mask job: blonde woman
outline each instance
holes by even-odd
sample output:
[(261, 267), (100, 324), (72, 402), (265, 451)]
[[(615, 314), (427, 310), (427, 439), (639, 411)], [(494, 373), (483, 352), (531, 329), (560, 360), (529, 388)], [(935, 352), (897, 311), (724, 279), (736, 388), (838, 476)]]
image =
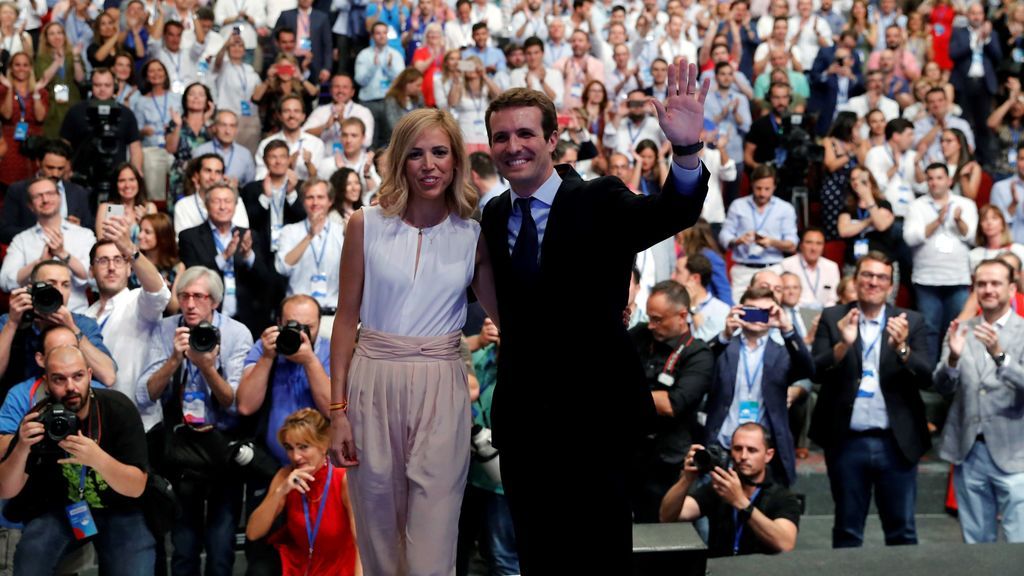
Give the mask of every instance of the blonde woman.
[[(21, 153), (21, 146), (29, 136), (41, 136), (49, 104), (49, 94), (36, 83), (30, 56), (24, 52), (17, 52), (10, 57), (6, 76), (0, 76), (0, 122), (3, 126), (3, 139), (10, 143), (10, 148), (0, 161), (0, 183), (8, 184), (31, 177), (35, 171), (32, 161)], [(24, 123), (24, 133), (20, 134), (20, 123)]]
[[(376, 205), (358, 210), (349, 219), (340, 267), (340, 299), (331, 342), (331, 456), (337, 464), (350, 467), (349, 478), (363, 567), (367, 574), (454, 574), (460, 507), (469, 465), (470, 414), (466, 372), (459, 356), (460, 331), (466, 317), (466, 288), (471, 285), (490, 316), (497, 321), (491, 266), (477, 223), (470, 219), (477, 200), (468, 183), (468, 163), (458, 125), (447, 112), (430, 109), (412, 111), (397, 124), (384, 160), (384, 178)], [(356, 326), (362, 324), (356, 346)]]
[[(489, 103), (502, 92), (500, 88), (485, 72), (483, 62), (475, 55), (457, 62), (465, 69), (458, 73), (447, 96), (446, 104), (456, 116), (465, 139), (468, 153), (490, 151), (485, 124), (485, 113)], [(452, 51), (458, 56), (459, 51)]]
[(28, 33), (18, 27), (17, 21), (20, 14), (20, 10), (15, 2), (3, 0), (0, 4), (0, 52), (6, 52), (8, 59), (18, 52), (25, 52), (31, 58), (33, 54), (33, 45), (31, 37)]
[(44, 134), (51, 139), (59, 137), (60, 129), (68, 110), (82, 99), (78, 85), (86, 79), (79, 47), (72, 47), (60, 22), (52, 21), (43, 27), (40, 36), (40, 45), (34, 68), (39, 84), (47, 87), (50, 99), (50, 109), (44, 124)]

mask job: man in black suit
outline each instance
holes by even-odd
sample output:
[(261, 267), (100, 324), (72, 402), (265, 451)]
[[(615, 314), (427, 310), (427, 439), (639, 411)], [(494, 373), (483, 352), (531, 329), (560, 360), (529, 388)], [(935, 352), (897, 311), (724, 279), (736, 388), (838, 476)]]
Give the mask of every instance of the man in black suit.
[(991, 111), (992, 98), (999, 89), (996, 70), (1003, 58), (999, 35), (992, 28), (992, 22), (985, 19), (985, 7), (980, 2), (972, 2), (967, 11), (968, 26), (954, 29), (950, 39), (949, 56), (953, 63), (953, 69), (950, 75), (950, 82), (955, 88), (957, 101), (963, 110), (962, 117), (975, 127), (977, 160), (987, 167), (994, 160), (990, 146), (989, 131), (983, 128)]
[[(63, 205), (62, 212), (68, 221), (91, 230), (94, 226), (94, 212), (90, 205), (90, 191), (69, 180), (72, 153), (69, 145), (59, 140), (50, 140), (44, 147), (38, 176), (51, 179), (58, 187)], [(0, 244), (10, 244), (14, 236), (36, 224), (36, 216), (30, 209), (27, 190), (32, 178), (12, 183), (7, 191), (3, 204), (3, 220), (0, 226)]]
[(295, 54), (302, 59), (309, 53), (312, 59), (309, 69), (309, 80), (315, 84), (322, 84), (330, 80), (332, 63), (332, 47), (331, 26), (327, 14), (313, 8), (313, 0), (298, 0), (298, 9), (284, 10), (280, 15), (275, 26), (275, 33), (281, 29), (289, 29), (296, 32), (296, 47)]
[(255, 238), (256, 259), (261, 260), (268, 274), (263, 280), (268, 293), (266, 302), (278, 302), (284, 298), (287, 287), (287, 279), (276, 272), (274, 263), (280, 231), (285, 225), (302, 221), (306, 216), (304, 208), (298, 197), (298, 191), (301, 184), (293, 170), (289, 168), (290, 158), (288, 144), (282, 140), (276, 140), (268, 143), (263, 152), (264, 161), (268, 171), (267, 178), (249, 183), (241, 191), (241, 197), (249, 218), (251, 232)]
[(237, 202), (237, 191), (226, 181), (220, 181), (209, 186), (201, 192), (208, 212), (208, 219), (200, 225), (182, 231), (179, 237), (180, 258), (186, 267), (201, 266), (218, 271), (224, 283), (225, 289), (220, 312), (246, 325), (254, 336), (261, 333), (270, 321), (270, 310), (274, 307), (266, 299), (265, 280), (272, 272), (257, 255), (261, 250), (259, 236), (246, 229), (235, 227), (232, 223)]
[(885, 255), (872, 251), (858, 261), (855, 276), (858, 301), (828, 308), (821, 315), (813, 348), (817, 380), (821, 385), (809, 437), (824, 448), (836, 513), (833, 530), (833, 547), (857, 547), (863, 544), (863, 531), (873, 489), (887, 545), (916, 544), (915, 509), (917, 462), (931, 445), (920, 390), (931, 386), (933, 364), (928, 351), (929, 331), (921, 314), (885, 304), (892, 288), (892, 265)]
[[(675, 146), (674, 165), (660, 195), (637, 196), (615, 177), (584, 182), (568, 165), (553, 166), (552, 154), (559, 139), (555, 106), (544, 94), (528, 89), (510, 89), (490, 104), (486, 116), (493, 160), (512, 188), (487, 204), (481, 225), (494, 268), (502, 341), (492, 419), (495, 445), (501, 452), (501, 472), (514, 523), (523, 574), (629, 573), (632, 546), (631, 515), (628, 495), (629, 457), (635, 440), (653, 430), (655, 411), (641, 363), (623, 323), (630, 277), (635, 255), (695, 223), (707, 192), (708, 173), (697, 157), (707, 83), (697, 93), (697, 66), (684, 64), (669, 76), (671, 97), (663, 104), (654, 100), (665, 135)], [(586, 338), (570, 338), (550, 328), (552, 320), (571, 320), (575, 331)]]

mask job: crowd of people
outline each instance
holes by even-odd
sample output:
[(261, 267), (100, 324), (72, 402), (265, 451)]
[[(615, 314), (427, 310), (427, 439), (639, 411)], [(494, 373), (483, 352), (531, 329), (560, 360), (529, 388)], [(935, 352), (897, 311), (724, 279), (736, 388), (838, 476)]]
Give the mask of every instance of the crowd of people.
[[(0, 239), (7, 314), (0, 318), (0, 498), (5, 498), (0, 574), (69, 573), (90, 562), (84, 538), (110, 573), (231, 574), (236, 531), (246, 531), (247, 574), (400, 573), (451, 563), (464, 575), (476, 550), (492, 574), (516, 574), (552, 560), (551, 544), (567, 537), (546, 509), (594, 529), (586, 546), (614, 549), (629, 538), (628, 523), (710, 520), (703, 534), (713, 555), (787, 551), (795, 548), (800, 512), (796, 466), (814, 444), (823, 448), (835, 504), (834, 547), (860, 546), (873, 493), (888, 544), (914, 544), (917, 464), (933, 445), (951, 463), (964, 541), (1024, 541), (1024, 420), (1017, 409), (1024, 386), (1024, 278), (1024, 91), (1024, 1), (910, 0), (416, 0), (5, 0), (0, 3)], [(569, 499), (551, 479), (576, 473), (550, 436), (568, 423), (584, 433), (572, 461), (617, 454), (627, 470), (603, 470)], [(684, 130), (671, 117), (679, 92), (689, 95), (676, 114), (700, 113)], [(570, 310), (580, 335), (566, 335), (550, 322)], [(66, 439), (51, 426), (70, 412), (78, 418)], [(620, 402), (642, 414), (609, 426)], [(588, 393), (550, 395), (582, 379)], [(647, 388), (622, 392), (621, 383), (642, 378)], [(393, 388), (408, 379), (423, 389)]]

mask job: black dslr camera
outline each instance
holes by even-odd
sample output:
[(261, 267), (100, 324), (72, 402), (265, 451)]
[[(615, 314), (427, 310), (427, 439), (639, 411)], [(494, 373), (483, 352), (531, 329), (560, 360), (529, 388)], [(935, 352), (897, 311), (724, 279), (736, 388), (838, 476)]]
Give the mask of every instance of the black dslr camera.
[(701, 474), (707, 474), (719, 467), (725, 470), (729, 469), (731, 462), (731, 458), (728, 452), (720, 446), (716, 445), (710, 445), (706, 449), (694, 451), (693, 460), (696, 467)]
[(277, 352), (282, 355), (288, 356), (296, 353), (302, 345), (302, 333), (305, 333), (308, 339), (312, 342), (311, 334), (308, 327), (293, 320), (291, 320), (279, 328), (279, 334), (276, 343)]
[(37, 315), (42, 316), (48, 315), (57, 311), (64, 303), (63, 296), (59, 290), (46, 282), (35, 282), (26, 288), (32, 298), (33, 310)]
[(197, 326), (190, 328), (189, 335), (189, 345), (194, 351), (204, 353), (213, 350), (220, 343), (220, 333), (218, 328), (212, 324), (206, 321), (201, 321)]
[(30, 451), (33, 455), (28, 462), (27, 469), (45, 462), (51, 462), (53, 458), (63, 456), (64, 452), (59, 446), (59, 442), (70, 436), (77, 434), (79, 429), (79, 422), (75, 413), (65, 407), (63, 403), (55, 402), (48, 404), (44, 403), (45, 407), (41, 411), (37, 421), (43, 424), (45, 430), (42, 441), (32, 446)]

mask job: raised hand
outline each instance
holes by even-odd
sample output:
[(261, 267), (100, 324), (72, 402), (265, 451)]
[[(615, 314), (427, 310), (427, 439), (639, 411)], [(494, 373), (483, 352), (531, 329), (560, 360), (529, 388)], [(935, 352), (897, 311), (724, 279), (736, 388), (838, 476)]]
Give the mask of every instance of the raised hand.
[(961, 330), (960, 322), (954, 319), (950, 324), (948, 331), (948, 345), (950, 351), (947, 362), (950, 367), (955, 367), (962, 354), (966, 339), (966, 335), (965, 330)]
[(859, 328), (860, 312), (859, 308), (854, 307), (837, 323), (843, 342), (848, 346), (852, 346), (857, 339), (859, 334)]
[(661, 129), (674, 146), (688, 146), (698, 142), (703, 128), (704, 116), (704, 104), (710, 85), (710, 80), (705, 80), (698, 90), (699, 69), (697, 65), (689, 63), (684, 56), (678, 66), (670, 66), (668, 72), (668, 96), (664, 103), (654, 98), (650, 99), (657, 112)]

